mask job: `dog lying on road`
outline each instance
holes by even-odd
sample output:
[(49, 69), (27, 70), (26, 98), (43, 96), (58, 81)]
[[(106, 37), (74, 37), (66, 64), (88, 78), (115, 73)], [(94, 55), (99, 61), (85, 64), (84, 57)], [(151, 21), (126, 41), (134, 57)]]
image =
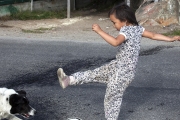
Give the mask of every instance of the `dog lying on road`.
[(16, 91), (12, 89), (2, 88), (0, 88), (0, 120), (2, 119), (15, 120), (22, 120), (14, 115), (20, 115), (26, 118), (29, 118), (30, 116), (34, 116), (36, 112), (36, 110), (29, 105), (29, 102), (26, 96), (26, 92), (22, 90), (20, 91)]

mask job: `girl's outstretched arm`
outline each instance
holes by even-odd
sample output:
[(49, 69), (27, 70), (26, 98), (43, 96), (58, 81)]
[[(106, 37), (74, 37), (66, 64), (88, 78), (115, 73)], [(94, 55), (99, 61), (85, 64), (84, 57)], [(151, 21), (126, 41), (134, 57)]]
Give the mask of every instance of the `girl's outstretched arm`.
[(105, 41), (111, 45), (116, 47), (117, 46), (124, 42), (125, 41), (125, 37), (122, 35), (118, 35), (116, 38), (108, 34), (102, 30), (98, 24), (93, 24), (92, 27), (93, 32), (94, 31), (102, 37)]
[(164, 36), (164, 35), (151, 32), (144, 30), (146, 31), (144, 31), (142, 36), (145, 37), (155, 40), (165, 41), (169, 42), (173, 42), (179, 40), (180, 42), (180, 36), (175, 36), (171, 38), (172, 37)]

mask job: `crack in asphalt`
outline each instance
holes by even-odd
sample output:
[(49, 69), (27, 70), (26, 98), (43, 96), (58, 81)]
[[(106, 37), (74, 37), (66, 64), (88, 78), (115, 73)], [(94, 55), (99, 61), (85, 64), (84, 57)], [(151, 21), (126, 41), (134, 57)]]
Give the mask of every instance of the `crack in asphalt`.
[[(88, 58), (84, 60), (82, 60), (76, 59), (78, 60), (73, 60), (66, 62), (62, 62), (61, 60), (62, 66), (55, 66), (52, 68), (44, 72), (33, 74), (34, 73), (29, 73), (21, 76), (15, 77), (13, 77), (14, 79), (10, 81), (4, 82), (0, 84), (1, 86), (5, 86), (10, 87), (23, 85), (28, 84), (34, 84), (42, 86), (47, 85), (52, 85), (56, 84), (57, 80), (57, 76), (56, 73), (58, 68), (61, 67), (62, 67), (67, 75), (69, 75), (78, 71), (84, 71), (82, 70), (92, 69), (109, 62), (116, 58), (102, 58), (99, 57), (95, 58)], [(152, 55), (156, 54), (162, 50), (165, 49), (173, 48), (175, 46), (157, 46), (157, 47), (143, 51), (140, 52), (140, 56), (145, 56)], [(58, 63), (60, 63), (59, 61)]]
[(51, 68), (44, 72), (34, 74), (32, 73), (25, 74), (21, 76), (13, 77), (14, 79), (10, 81), (4, 82), (0, 84), (2, 86), (6, 86), (10, 88), (12, 88), (14, 86), (26, 85), (33, 84), (40, 86), (46, 86), (50, 85), (51, 86), (55, 84), (56, 84), (57, 80), (57, 69), (60, 67), (62, 67), (67, 75), (69, 75), (75, 72), (94, 68), (108, 62), (115, 58), (87, 58), (89, 59), (81, 60), (75, 60), (67, 62), (61, 62), (63, 63), (62, 66), (55, 66), (52, 68)]
[(140, 54), (138, 55), (143, 56), (152, 55), (156, 54), (162, 50), (165, 49), (167, 49), (175, 47), (176, 46), (157, 46), (157, 47), (150, 49), (140, 52)]

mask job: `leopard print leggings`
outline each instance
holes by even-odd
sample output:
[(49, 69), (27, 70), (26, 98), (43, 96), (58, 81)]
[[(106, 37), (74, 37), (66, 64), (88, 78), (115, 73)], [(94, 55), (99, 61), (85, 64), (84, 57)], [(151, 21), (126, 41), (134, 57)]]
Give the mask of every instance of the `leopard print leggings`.
[(104, 100), (104, 104), (105, 118), (108, 120), (117, 120), (119, 115), (120, 109), (120, 108), (122, 101), (123, 94), (125, 90), (129, 84), (132, 80), (134, 76), (134, 72), (133, 70), (129, 70), (127, 69), (128, 67), (123, 64), (121, 64), (118, 60), (114, 60), (107, 64), (93, 70), (90, 70), (82, 72), (78, 72), (71, 75), (72, 76), (74, 77), (74, 81), (71, 81), (71, 85), (81, 84), (85, 83), (96, 82), (103, 83), (107, 84), (106, 92)]

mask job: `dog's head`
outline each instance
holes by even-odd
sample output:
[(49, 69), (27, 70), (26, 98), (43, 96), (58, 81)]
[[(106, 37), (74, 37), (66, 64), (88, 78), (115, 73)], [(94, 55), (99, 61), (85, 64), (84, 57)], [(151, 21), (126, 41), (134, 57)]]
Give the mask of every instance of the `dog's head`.
[(29, 102), (26, 96), (26, 92), (22, 90), (20, 91), (16, 91), (16, 93), (15, 94), (11, 94), (9, 97), (8, 99), (7, 97), (7, 102), (8, 100), (11, 107), (10, 110), (10, 114), (17, 114), (21, 115), (26, 118), (29, 118), (30, 116), (34, 116), (36, 112), (36, 110), (29, 105)]

